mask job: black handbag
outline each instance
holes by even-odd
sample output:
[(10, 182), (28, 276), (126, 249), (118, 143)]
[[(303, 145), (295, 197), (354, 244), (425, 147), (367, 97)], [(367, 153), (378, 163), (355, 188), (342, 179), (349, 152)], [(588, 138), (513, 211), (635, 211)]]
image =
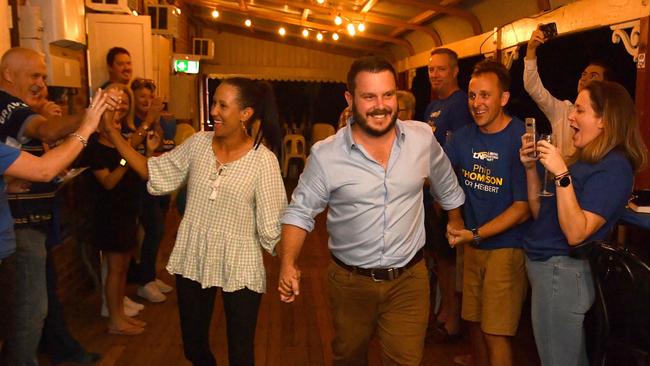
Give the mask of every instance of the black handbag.
[(576, 259), (589, 259), (592, 255), (596, 246), (599, 246), (605, 242), (598, 240), (593, 241), (589, 241), (578, 244), (579, 245), (569, 246), (569, 257)]

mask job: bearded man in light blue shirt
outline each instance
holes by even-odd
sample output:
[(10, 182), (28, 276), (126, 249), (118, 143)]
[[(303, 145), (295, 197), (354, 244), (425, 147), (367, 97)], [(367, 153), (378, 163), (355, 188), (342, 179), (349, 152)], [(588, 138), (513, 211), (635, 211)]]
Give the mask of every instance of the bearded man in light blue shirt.
[(355, 60), (348, 74), (348, 91), (344, 94), (354, 114), (348, 125), (333, 136), (314, 145), (289, 207), (283, 217), (282, 239), (278, 249), (281, 259), (279, 286), (282, 302), (292, 302), (299, 294), (300, 273), (296, 261), (307, 234), (314, 226), (314, 217), (329, 205), (327, 224), (332, 261), (328, 270), (328, 290), (335, 332), (332, 348), (334, 365), (366, 365), (369, 339), (376, 331), (381, 341), (384, 364), (419, 365), (422, 357), (429, 307), (429, 288), (427, 270), (421, 255), (425, 239), (422, 187), (427, 178), (431, 183), (431, 193), (444, 209), (449, 211), (450, 227), (464, 228), (459, 208), (464, 202), (464, 195), (450, 164), (428, 125), (414, 121), (397, 120), (396, 74), (391, 64), (383, 58), (372, 56)]

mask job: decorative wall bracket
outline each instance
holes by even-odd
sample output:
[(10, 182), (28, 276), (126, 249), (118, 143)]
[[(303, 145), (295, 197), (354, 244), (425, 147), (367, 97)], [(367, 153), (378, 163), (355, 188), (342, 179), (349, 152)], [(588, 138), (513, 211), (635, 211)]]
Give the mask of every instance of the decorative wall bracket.
[[(612, 41), (615, 45), (622, 41), (624, 46), (626, 50), (633, 58), (636, 63), (638, 60), (638, 49), (640, 37), (640, 22), (641, 21), (637, 20), (632, 21), (610, 26), (613, 32), (612, 35)], [(629, 35), (626, 30), (631, 28)]]
[(519, 57), (519, 46), (515, 46), (501, 50), (501, 60), (502, 64), (504, 64), (508, 70), (511, 68), (513, 61), (518, 59)]

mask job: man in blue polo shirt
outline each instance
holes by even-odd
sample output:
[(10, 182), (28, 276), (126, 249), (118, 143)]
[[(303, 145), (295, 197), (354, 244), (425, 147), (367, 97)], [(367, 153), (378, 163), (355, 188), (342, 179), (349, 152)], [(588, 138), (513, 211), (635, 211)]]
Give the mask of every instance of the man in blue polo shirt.
[(475, 123), (459, 129), (445, 146), (445, 150), (457, 172), (460, 183), (466, 193), (465, 212), (465, 229), (449, 229), (448, 236), (450, 245), (467, 244), (465, 254), (462, 311), (462, 318), (470, 322), (470, 336), (472, 351), (478, 365), (492, 365), (509, 366), (513, 365), (511, 339), (516, 333), (527, 286), (521, 237), (526, 225), (522, 224), (529, 216), (525, 172), (519, 162), (520, 139), (525, 130), (523, 122), (506, 114), (504, 108), (509, 100), (509, 73), (501, 63), (485, 60), (475, 66), (468, 90), (469, 108)]

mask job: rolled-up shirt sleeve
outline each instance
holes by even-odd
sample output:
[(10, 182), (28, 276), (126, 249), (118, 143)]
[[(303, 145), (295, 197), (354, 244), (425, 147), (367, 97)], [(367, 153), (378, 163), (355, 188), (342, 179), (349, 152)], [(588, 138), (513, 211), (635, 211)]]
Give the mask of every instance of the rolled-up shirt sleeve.
[(155, 195), (165, 195), (174, 191), (182, 186), (186, 182), (189, 170), (190, 158), (192, 151), (193, 142), (197, 135), (194, 135), (178, 147), (158, 157), (149, 158), (147, 164), (148, 164), (149, 180), (147, 183), (147, 189), (150, 194)]
[(326, 174), (319, 162), (316, 154), (312, 150), (312, 153), (308, 159), (304, 170), (300, 177), (297, 187), (294, 189), (290, 203), (282, 218), (282, 223), (299, 227), (309, 232), (313, 231), (314, 225), (314, 217), (324, 210), (329, 200), (329, 193)]
[(435, 139), (432, 144), (430, 163), (430, 171), (429, 175), (430, 187), (430, 192), (443, 209), (447, 211), (459, 207), (464, 204), (465, 198), (464, 192), (458, 183), (457, 177), (447, 156), (438, 142)]

